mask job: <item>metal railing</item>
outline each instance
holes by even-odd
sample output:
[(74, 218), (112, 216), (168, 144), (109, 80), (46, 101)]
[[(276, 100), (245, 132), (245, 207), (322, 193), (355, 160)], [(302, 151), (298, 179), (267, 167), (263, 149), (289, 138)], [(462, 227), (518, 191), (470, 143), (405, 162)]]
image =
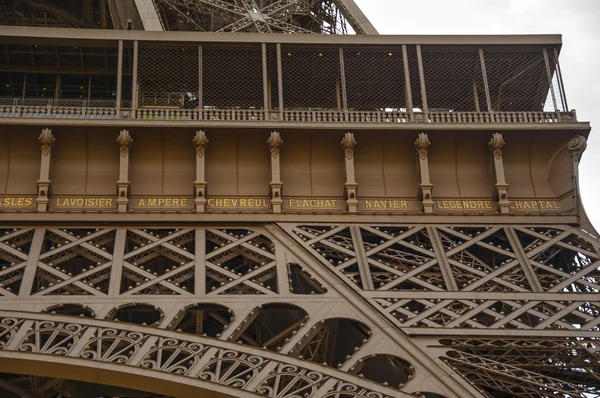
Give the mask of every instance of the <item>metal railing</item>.
[(2, 105), (0, 100), (0, 118), (34, 118), (77, 119), (110, 119), (115, 120), (132, 119), (146, 121), (161, 121), (182, 122), (194, 120), (232, 122), (260, 122), (269, 121), (285, 123), (333, 123), (378, 124), (424, 123), (441, 124), (483, 124), (496, 123), (500, 124), (553, 123), (564, 123), (577, 122), (576, 114), (572, 112), (466, 112), (438, 111), (425, 113), (421, 112), (393, 111), (350, 111), (326, 110), (303, 110), (265, 111), (261, 109), (181, 109), (149, 108), (131, 109), (129, 103), (123, 103), (124, 107), (118, 108), (114, 106), (97, 106), (106, 104), (85, 103), (64, 105), (47, 100), (45, 104), (33, 104), (23, 105), (15, 101), (10, 105)]

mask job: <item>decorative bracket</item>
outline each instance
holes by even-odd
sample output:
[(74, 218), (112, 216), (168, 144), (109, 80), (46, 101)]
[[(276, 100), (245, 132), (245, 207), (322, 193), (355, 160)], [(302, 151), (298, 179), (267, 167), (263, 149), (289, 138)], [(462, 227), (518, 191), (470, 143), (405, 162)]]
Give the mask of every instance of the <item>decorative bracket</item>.
[(280, 152), (283, 142), (278, 131), (273, 131), (267, 141), (271, 155), (271, 170), (272, 176), (270, 184), (270, 190), (272, 209), (274, 213), (281, 213), (283, 200), (282, 199), (282, 185), (280, 173)]
[(206, 191), (207, 183), (205, 179), (205, 153), (209, 141), (204, 130), (198, 130), (193, 138), (193, 142), (196, 148), (196, 179), (194, 183), (195, 191), (195, 206), (196, 212), (200, 212), (202, 213), (206, 211)]
[(575, 164), (579, 164), (582, 154), (586, 150), (587, 146), (587, 142), (586, 138), (580, 135), (576, 135), (570, 139), (567, 145), (568, 150), (572, 152), (572, 154)]
[(433, 185), (430, 180), (430, 177), (428, 161), (428, 149), (431, 144), (426, 133), (419, 133), (415, 142), (415, 147), (418, 154), (420, 174), (421, 180), (419, 197), (422, 201), (422, 209), (424, 213), (431, 214), (433, 213), (433, 201), (432, 197)]
[(502, 150), (505, 144), (502, 134), (498, 133), (494, 133), (489, 143), (490, 150), (493, 155), (494, 169), (494, 173), (496, 181), (495, 186), (495, 191), (494, 195), (497, 197), (499, 210), (501, 214), (510, 214), (510, 203), (508, 197), (508, 185), (505, 179)]
[(55, 142), (55, 138), (50, 129), (47, 128), (42, 130), (41, 134), (38, 138), (41, 144), (40, 178), (37, 182), (38, 190), (38, 196), (36, 200), (37, 208), (38, 212), (46, 212), (48, 207), (50, 183), (49, 176), (51, 154), (52, 148)]
[(357, 142), (353, 134), (349, 132), (346, 132), (341, 142), (341, 145), (345, 155), (345, 165), (346, 173), (345, 194), (348, 213), (357, 213), (358, 209), (358, 204), (357, 193), (358, 185), (355, 178), (354, 152)]
[(128, 201), (128, 190), (130, 183), (128, 178), (129, 160), (130, 149), (133, 143), (133, 139), (128, 130), (121, 130), (116, 140), (120, 147), (121, 158), (120, 156), (119, 180), (117, 181), (118, 199), (117, 197), (118, 212), (123, 213), (127, 211)]

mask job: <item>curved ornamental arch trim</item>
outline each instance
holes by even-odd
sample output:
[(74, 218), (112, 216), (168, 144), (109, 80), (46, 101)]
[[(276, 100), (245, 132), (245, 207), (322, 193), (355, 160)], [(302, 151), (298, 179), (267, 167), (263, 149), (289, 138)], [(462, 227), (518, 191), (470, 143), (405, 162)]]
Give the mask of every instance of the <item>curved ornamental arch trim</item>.
[(85, 360), (110, 364), (110, 368), (118, 367), (120, 372), (140, 374), (155, 378), (158, 372), (178, 377), (179, 384), (196, 385), (200, 382), (217, 384), (223, 387), (245, 391), (243, 396), (264, 396), (282, 398), (309, 397), (332, 397), (347, 394), (357, 398), (400, 398), (413, 396), (407, 393), (383, 386), (337, 370), (265, 350), (206, 337), (184, 335), (170, 331), (94, 319), (10, 311), (0, 311), (0, 358), (31, 358), (39, 356), (39, 361), (47, 361), (48, 356), (64, 358), (60, 362), (77, 362)]

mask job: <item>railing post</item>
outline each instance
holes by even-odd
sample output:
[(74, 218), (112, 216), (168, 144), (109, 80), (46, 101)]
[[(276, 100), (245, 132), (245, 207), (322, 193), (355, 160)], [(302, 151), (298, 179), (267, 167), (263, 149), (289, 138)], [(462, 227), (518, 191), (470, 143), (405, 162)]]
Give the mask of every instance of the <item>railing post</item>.
[(410, 71), (407, 52), (407, 46), (402, 44), (402, 51), (404, 71), (405, 81), (405, 98), (407, 111), (409, 115), (409, 119), (411, 122), (414, 121), (414, 110), (412, 94), (412, 90), (410, 78)]
[(490, 95), (489, 88), (489, 83), (488, 81), (486, 68), (484, 54), (484, 50), (480, 48), (479, 51), (479, 55), (481, 66), (483, 82), (484, 82), (484, 86), (488, 111), (488, 112), (492, 112), (493, 110), (492, 108)]
[(132, 95), (131, 93), (132, 102), (131, 104), (133, 116), (131, 117), (135, 118), (135, 114), (138, 106), (138, 61), (139, 43), (136, 39), (133, 43), (133, 64), (132, 69), (133, 67), (132, 76)]
[(263, 103), (264, 119), (269, 121), (270, 117), (269, 111), (270, 111), (269, 89), (268, 80), (268, 72), (267, 51), (267, 47), (266, 43), (261, 43), (262, 55), (262, 67), (263, 89)]
[(117, 117), (120, 117), (120, 113), (122, 97), (122, 86), (123, 58), (123, 40), (119, 40), (118, 45), (118, 56), (117, 79), (117, 84), (116, 103)]
[(427, 121), (428, 115), (428, 108), (426, 90), (424, 73), (422, 57), (421, 50), (421, 46), (416, 44), (417, 59), (418, 63), (421, 91), (423, 112), (425, 115)]
[(342, 104), (344, 115), (347, 115), (348, 109), (347, 95), (346, 86), (345, 69), (344, 60), (344, 55), (343, 48), (340, 47), (339, 50), (340, 72), (341, 83), (342, 93)]
[(545, 49), (544, 47), (543, 52), (546, 69), (549, 86), (550, 92), (552, 97), (554, 109), (555, 112), (559, 112), (553, 85), (552, 82), (552, 75), (550, 67), (548, 55), (546, 47)]
[(198, 74), (199, 72), (198, 81), (198, 106), (200, 114), (200, 118), (202, 118), (202, 113), (204, 105), (203, 102), (203, 46), (200, 45), (198, 48)]
[(283, 95), (282, 69), (281, 47), (280, 43), (276, 43), (277, 58), (277, 62), (278, 84), (278, 89), (279, 111), (279, 120), (283, 122), (283, 108), (284, 104)]
[(559, 87), (563, 105), (563, 111), (568, 113), (569, 109), (566, 94), (564, 87), (564, 82), (562, 77), (562, 73), (559, 61), (558, 52), (555, 48), (553, 51), (556, 70), (558, 79)]

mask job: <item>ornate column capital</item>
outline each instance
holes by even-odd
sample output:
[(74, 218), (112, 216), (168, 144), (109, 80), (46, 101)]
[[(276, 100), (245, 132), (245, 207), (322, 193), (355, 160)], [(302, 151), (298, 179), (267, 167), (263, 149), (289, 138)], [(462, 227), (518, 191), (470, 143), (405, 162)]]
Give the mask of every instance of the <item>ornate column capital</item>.
[(282, 140), (279, 132), (275, 131), (273, 131), (267, 141), (271, 154), (272, 158), (276, 158), (279, 156), (281, 147), (283, 143), (283, 140)]
[(43, 129), (41, 134), (38, 139), (40, 141), (42, 150), (42, 155), (46, 156), (50, 155), (52, 146), (54, 145), (55, 141), (55, 139), (52, 133), (51, 129), (45, 128), (47, 129)]
[(133, 142), (133, 140), (128, 130), (121, 130), (116, 140), (118, 144), (119, 142), (121, 155), (122, 156), (124, 157), (129, 155), (129, 150)]
[(204, 130), (198, 130), (195, 135), (193, 139), (193, 143), (195, 144), (196, 148), (196, 153), (198, 157), (203, 157), (205, 154), (206, 148), (208, 144), (209, 141)]
[(428, 154), (428, 148), (431, 144), (431, 143), (426, 133), (419, 133), (417, 138), (415, 142), (415, 147), (418, 153), (421, 160), (425, 160), (427, 158)]
[(348, 159), (352, 159), (354, 154), (354, 149), (357, 144), (357, 142), (353, 134), (353, 133), (348, 132), (346, 133), (345, 133), (344, 137), (341, 142), (342, 147), (345, 153), (346, 158)]
[(489, 147), (493, 154), (495, 159), (500, 160), (502, 157), (502, 149), (505, 144), (502, 134), (498, 133), (494, 133), (489, 143)]
[(572, 152), (574, 160), (579, 163), (581, 156), (587, 147), (587, 142), (586, 138), (580, 135), (577, 135), (572, 137), (569, 141), (567, 145), (568, 150)]

